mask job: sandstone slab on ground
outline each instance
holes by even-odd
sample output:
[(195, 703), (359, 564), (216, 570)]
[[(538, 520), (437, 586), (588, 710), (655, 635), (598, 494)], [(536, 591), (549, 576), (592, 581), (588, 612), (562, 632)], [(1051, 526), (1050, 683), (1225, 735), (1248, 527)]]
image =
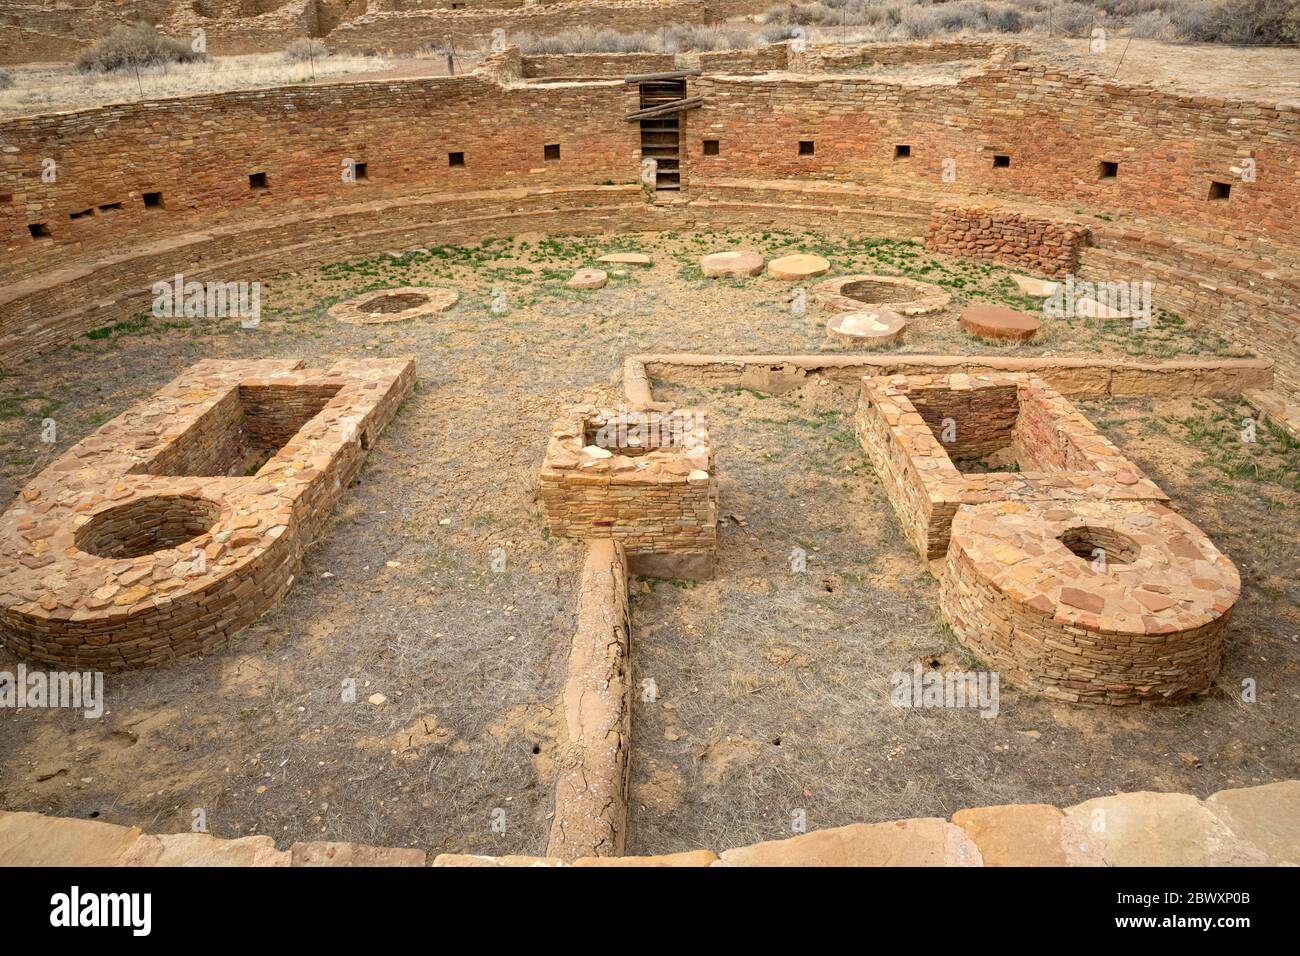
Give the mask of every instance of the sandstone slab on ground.
[(860, 348), (884, 348), (896, 343), (901, 339), (907, 327), (907, 319), (889, 309), (881, 307), (862, 311), (841, 313), (832, 317), (827, 324), (827, 333), (830, 338)]
[(608, 280), (608, 274), (603, 270), (591, 268), (584, 268), (578, 270), (565, 284), (566, 288), (577, 289), (599, 289), (604, 288)]
[(1300, 781), (1289, 780), (1261, 786), (1219, 791), (1205, 801), (1207, 808), (1226, 824), (1236, 837), (1248, 842), (1267, 855), (1271, 863), (1300, 866)]
[(960, 325), (968, 332), (980, 338), (1024, 341), (1033, 337), (1039, 330), (1041, 326), (1040, 320), (1031, 314), (996, 305), (973, 305), (963, 308), (960, 317)]
[(319, 841), (294, 844), (290, 849), (291, 865), (295, 867), (424, 867), (427, 863), (426, 851), (414, 848), (388, 848), (352, 843)]
[(811, 254), (795, 254), (775, 259), (768, 263), (768, 274), (775, 279), (794, 281), (805, 279), (824, 274), (830, 270), (830, 262), (822, 256)]
[(758, 276), (764, 269), (764, 257), (754, 250), (730, 250), (706, 255), (699, 260), (700, 267), (705, 276), (711, 277), (732, 276)]
[(958, 827), (941, 818), (919, 818), (874, 824), (860, 824), (811, 832), (784, 840), (764, 842), (723, 852), (715, 865), (724, 866), (979, 866), (981, 862), (979, 850)]
[(962, 828), (978, 848), (985, 866), (1060, 866), (1068, 864), (1062, 841), (1063, 814), (1057, 807), (1041, 804), (1028, 804), (975, 808), (958, 811), (952, 818), (953, 823)]
[(1023, 295), (1038, 298), (1046, 298), (1055, 294), (1060, 285), (1059, 283), (1035, 278), (1027, 275), (1013, 274), (1011, 278)]
[(630, 252), (618, 252), (604, 255), (598, 258), (598, 262), (608, 264), (642, 266), (650, 266), (652, 262), (651, 258), (644, 253)]
[(77, 819), (51, 817), (36, 813), (0, 811), (0, 866), (114, 866), (141, 837), (140, 828)]
[(1262, 852), (1233, 834), (1223, 822), (1196, 798), (1185, 794), (1147, 792), (1143, 791), (1093, 799), (1065, 810), (1066, 817), (1076, 823), (1108, 866), (1201, 866), (1258, 865), (1267, 862)]
[(711, 850), (698, 850), (658, 856), (590, 857), (579, 859), (572, 864), (577, 867), (649, 867), (653, 868), (672, 867), (707, 867), (717, 861), (718, 857)]
[(251, 836), (233, 839), (222, 839), (206, 833), (143, 835), (120, 862), (123, 866), (207, 867), (290, 866), (290, 852), (277, 850), (273, 839), (266, 836)]
[(436, 857), (431, 865), (435, 867), (561, 867), (569, 865), (562, 860), (555, 858), (539, 857), (520, 855), (509, 855), (498, 857), (464, 854), (441, 854)]

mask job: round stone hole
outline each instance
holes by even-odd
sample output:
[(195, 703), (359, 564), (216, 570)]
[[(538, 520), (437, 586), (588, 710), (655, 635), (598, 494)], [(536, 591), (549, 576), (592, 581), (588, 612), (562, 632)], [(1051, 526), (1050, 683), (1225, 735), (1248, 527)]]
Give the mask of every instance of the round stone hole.
[(429, 296), (422, 293), (403, 292), (383, 295), (371, 299), (360, 307), (362, 311), (374, 315), (386, 315), (401, 312), (421, 306), (429, 301)]
[(1072, 553), (1082, 559), (1091, 563), (1104, 556), (1106, 565), (1128, 565), (1138, 558), (1140, 551), (1140, 545), (1130, 537), (1112, 529), (1096, 526), (1085, 525), (1069, 529), (1062, 533), (1058, 540)]
[(96, 556), (115, 559), (132, 558), (178, 547), (208, 532), (220, 517), (221, 507), (216, 503), (200, 497), (159, 495), (140, 498), (97, 514), (76, 532), (75, 543), (80, 550)]

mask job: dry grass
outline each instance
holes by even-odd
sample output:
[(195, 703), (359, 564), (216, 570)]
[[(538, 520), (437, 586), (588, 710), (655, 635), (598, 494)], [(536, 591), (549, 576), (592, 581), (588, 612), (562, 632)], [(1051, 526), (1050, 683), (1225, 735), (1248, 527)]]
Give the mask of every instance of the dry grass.
[(129, 71), (104, 74), (81, 74), (72, 66), (15, 67), (12, 71), (13, 85), (6, 90), (0, 82), (0, 117), (87, 108), (113, 104), (262, 87), (301, 84), (320, 77), (372, 72), (388, 68), (388, 62), (380, 57), (331, 56), (311, 62), (287, 62), (282, 53), (216, 57), (204, 62), (156, 65)]
[[(278, 277), (264, 284), (266, 312), (257, 332), (197, 320), (175, 329), (148, 323), (82, 339), (0, 375), (0, 501), (8, 501), (40, 465), (201, 358), (302, 358), (315, 367), (344, 357), (416, 355), (421, 380), (344, 496), (285, 599), (223, 650), (172, 667), (107, 678), (105, 717), (0, 708), (0, 806), (181, 831), (199, 806), (217, 835), (270, 834), (283, 847), (298, 839), (338, 839), (479, 853), (535, 853), (544, 849), (580, 548), (544, 532), (534, 479), (551, 422), (563, 407), (583, 400), (616, 407), (621, 357), (636, 351), (808, 352), (828, 349), (820, 309), (792, 315), (787, 284), (768, 279), (704, 280), (698, 256), (731, 245), (824, 252), (842, 273), (878, 270), (928, 277), (964, 297), (1007, 301), (1005, 270), (930, 257), (911, 244), (797, 234), (662, 234), (589, 238), (527, 238), (390, 255)], [(813, 381), (786, 397), (659, 385), (659, 398), (699, 403), (712, 414), (724, 514), (718, 579), (703, 585), (635, 584), (633, 676), (657, 680), (659, 704), (638, 703), (631, 755), (636, 782), (630, 852), (726, 846), (789, 833), (789, 812), (805, 808), (809, 826), (949, 813), (961, 806), (1024, 801), (1074, 802), (1112, 789), (1202, 791), (1296, 776), (1297, 595), (1294, 520), (1299, 492), (1265, 483), (1234, 459), (1211, 473), (1185, 439), (1213, 433), (1196, 409), (1157, 409), (1174, 435), (1130, 433), (1156, 417), (1128, 406), (1087, 410), (1241, 566), (1248, 586), (1223, 685), (1258, 676), (1262, 702), (1245, 708), (1225, 692), (1186, 707), (1090, 715), (1003, 692), (1001, 717), (896, 710), (886, 703), (889, 673), (923, 655), (963, 664), (937, 619), (932, 580), (910, 550), (850, 431), (851, 396)], [(324, 315), (329, 304), (373, 288), (440, 284), (460, 290), (461, 302), (435, 319), (383, 327), (341, 326)], [(1220, 345), (1189, 324), (1156, 343), (1071, 326), (1004, 354), (1123, 355), (1138, 347), (1206, 354)], [(564, 289), (567, 277), (613, 247), (650, 252), (654, 267), (618, 274), (597, 293)], [(947, 314), (918, 318), (907, 351), (1000, 351), (973, 343)], [(796, 543), (809, 551), (808, 574), (791, 575), (787, 556)], [(43, 418), (59, 423), (57, 447), (40, 442)], [(357, 703), (340, 701), (342, 679), (356, 680)], [(489, 813), (506, 810), (507, 833), (491, 832)], [(1295, 459), (1270, 456), (1258, 470), (1265, 476)], [(508, 552), (506, 573), (489, 570), (496, 547)], [(505, 290), (509, 311), (490, 309), (493, 288)], [(1197, 752), (1205, 767), (1190, 769), (1175, 752)]]

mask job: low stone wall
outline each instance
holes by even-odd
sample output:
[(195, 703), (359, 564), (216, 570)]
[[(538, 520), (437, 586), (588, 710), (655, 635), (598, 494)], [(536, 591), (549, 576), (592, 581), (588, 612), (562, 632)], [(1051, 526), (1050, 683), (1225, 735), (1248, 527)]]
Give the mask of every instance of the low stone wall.
[(707, 848), (650, 857), (589, 857), (571, 861), (557, 857), (438, 855), (414, 848), (379, 848), (353, 843), (298, 843), (279, 851), (269, 836), (224, 839), (204, 834), (145, 834), (138, 828), (93, 821), (0, 811), (0, 866), (350, 866), (535, 867), (866, 866), (1172, 866), (1300, 866), (1300, 781), (1289, 780), (1252, 787), (1218, 791), (1204, 800), (1182, 793), (1134, 792), (1098, 797), (1064, 809), (1039, 803), (960, 809), (949, 819), (930, 817), (839, 827), (716, 852)]
[(578, 596), (577, 626), (573, 636), (563, 700), (566, 739), (561, 743), (555, 805), (546, 855), (564, 860), (622, 855), (624, 846), (630, 774), (631, 716), (630, 608), (627, 587), (627, 558), (623, 545), (611, 539), (591, 541), (581, 575)]
[[(999, 375), (890, 376), (864, 379), (854, 425), (859, 441), (881, 480), (908, 539), (924, 559), (940, 559), (948, 550), (951, 523), (960, 506), (998, 500), (1027, 501), (1049, 499), (1137, 501), (1165, 501), (1168, 497), (1069, 403), (1040, 380), (1019, 372)], [(1024, 470), (964, 475), (954, 464), (954, 458), (983, 456), (1005, 445)]]
[(301, 360), (203, 361), (69, 450), (26, 486), (0, 518), (0, 642), (25, 657), (62, 666), (110, 671), (160, 665), (219, 646), (277, 602), (291, 585), (303, 553), (362, 464), (368, 450), (415, 382), (414, 359), (342, 361), (327, 370), (303, 370)]
[(1267, 389), (1273, 381), (1273, 363), (1259, 359), (1179, 360), (1144, 364), (1117, 359), (931, 355), (723, 355), (671, 353), (629, 356), (624, 362), (624, 388), (630, 404), (644, 405), (653, 401), (650, 379), (689, 385), (736, 385), (778, 395), (800, 386), (808, 377), (816, 377), (857, 390), (864, 376), (1026, 373), (1040, 377), (1064, 396), (1083, 399), (1182, 396), (1234, 398), (1251, 389)]
[(643, 53), (608, 53), (598, 54), (526, 55), (522, 57), (522, 77), (527, 78), (575, 77), (596, 77), (621, 78), (626, 75), (672, 71), (675, 67), (676, 57), (671, 54)]
[(1081, 249), (1088, 243), (1089, 229), (1083, 224), (991, 209), (944, 205), (933, 208), (925, 243), (928, 251), (988, 261), (1058, 277), (1077, 272)]

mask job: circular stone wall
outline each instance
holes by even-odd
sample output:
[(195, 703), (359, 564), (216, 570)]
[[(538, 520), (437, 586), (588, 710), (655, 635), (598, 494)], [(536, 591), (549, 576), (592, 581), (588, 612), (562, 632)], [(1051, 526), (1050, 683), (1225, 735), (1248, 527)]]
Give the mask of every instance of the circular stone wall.
[(834, 278), (818, 284), (812, 289), (814, 300), (829, 308), (842, 311), (860, 311), (872, 306), (887, 306), (890, 310), (905, 316), (921, 315), (941, 310), (949, 303), (951, 296), (939, 286), (901, 277), (869, 275), (852, 275)]
[(329, 314), (338, 321), (353, 324), (379, 324), (404, 321), (423, 317), (447, 310), (458, 301), (459, 295), (452, 290), (428, 287), (403, 287), (370, 292), (338, 304), (329, 309)]
[(136, 499), (126, 504), (100, 512), (75, 532), (75, 544), (81, 551), (100, 557), (122, 559), (134, 558), (181, 546), (207, 533), (220, 519), (221, 507), (215, 502), (200, 497), (176, 495), (156, 495)]
[(1122, 704), (1173, 699), (1207, 690), (1219, 669), (1228, 617), (1240, 591), (1238, 570), (1193, 523), (1156, 502), (1071, 501), (1067, 502), (1002, 502), (959, 508), (952, 522), (951, 541), (940, 575), (941, 605), (958, 638), (1010, 682), (1051, 698), (1079, 702)]

